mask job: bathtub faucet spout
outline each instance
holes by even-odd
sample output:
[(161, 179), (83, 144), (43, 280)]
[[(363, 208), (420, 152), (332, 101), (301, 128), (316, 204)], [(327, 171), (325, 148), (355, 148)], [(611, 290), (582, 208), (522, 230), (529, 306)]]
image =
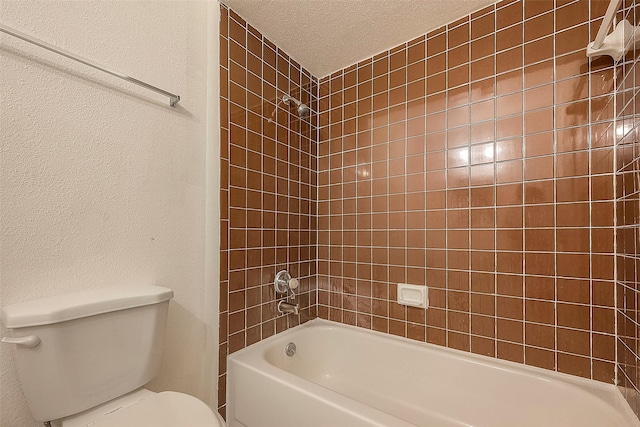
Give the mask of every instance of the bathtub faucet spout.
[(293, 314), (298, 315), (299, 313), (299, 308), (298, 304), (292, 304), (288, 303), (283, 300), (281, 300), (277, 305), (277, 309), (279, 313), (284, 314)]

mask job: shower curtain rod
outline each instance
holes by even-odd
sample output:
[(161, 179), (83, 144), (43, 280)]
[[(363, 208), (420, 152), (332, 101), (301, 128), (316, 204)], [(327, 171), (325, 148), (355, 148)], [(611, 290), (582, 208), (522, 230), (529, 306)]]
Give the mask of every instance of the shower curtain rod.
[(40, 40), (4, 25), (0, 24), (0, 32), (5, 33), (58, 54), (91, 67), (98, 70), (132, 83), (150, 90), (168, 97), (170, 106), (174, 108), (180, 100), (180, 96), (169, 92), (134, 78), (113, 70), (70, 52)]

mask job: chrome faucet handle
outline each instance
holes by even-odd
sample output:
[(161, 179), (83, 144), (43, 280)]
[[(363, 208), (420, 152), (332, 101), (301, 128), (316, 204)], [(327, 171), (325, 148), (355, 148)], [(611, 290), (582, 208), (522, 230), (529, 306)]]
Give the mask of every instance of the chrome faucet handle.
[(289, 281), (289, 288), (290, 292), (289, 299), (294, 300), (296, 295), (295, 290), (296, 289), (299, 287), (299, 283), (298, 279), (294, 278), (291, 278)]
[(281, 270), (275, 275), (274, 285), (276, 293), (281, 294), (287, 294), (291, 293), (290, 298), (296, 297), (295, 296), (294, 290), (298, 288), (299, 284), (298, 279), (292, 278), (290, 274), (285, 270)]
[(285, 270), (281, 270), (276, 274), (274, 282), (275, 292), (280, 294), (284, 293), (288, 293), (290, 289), (290, 282), (292, 279), (290, 274)]

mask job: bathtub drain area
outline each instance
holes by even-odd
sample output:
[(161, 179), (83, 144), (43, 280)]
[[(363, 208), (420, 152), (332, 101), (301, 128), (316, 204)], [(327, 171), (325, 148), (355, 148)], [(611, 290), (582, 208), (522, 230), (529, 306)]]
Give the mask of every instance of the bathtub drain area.
[(295, 355), (297, 349), (295, 343), (291, 342), (285, 346), (285, 354), (289, 357), (291, 357)]

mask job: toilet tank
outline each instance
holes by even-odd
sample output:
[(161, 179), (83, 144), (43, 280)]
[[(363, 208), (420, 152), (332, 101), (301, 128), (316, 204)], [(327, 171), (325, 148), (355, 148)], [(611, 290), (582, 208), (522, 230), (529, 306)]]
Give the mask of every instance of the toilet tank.
[(0, 317), (12, 338), (37, 337), (40, 343), (31, 347), (38, 340), (33, 338), (25, 345), (15, 344), (15, 359), (23, 391), (35, 420), (48, 421), (75, 414), (110, 400), (142, 386), (154, 378), (160, 368), (169, 300), (173, 297), (172, 289), (156, 286), (134, 286), (125, 288), (108, 288), (85, 291), (15, 304), (3, 308)]

